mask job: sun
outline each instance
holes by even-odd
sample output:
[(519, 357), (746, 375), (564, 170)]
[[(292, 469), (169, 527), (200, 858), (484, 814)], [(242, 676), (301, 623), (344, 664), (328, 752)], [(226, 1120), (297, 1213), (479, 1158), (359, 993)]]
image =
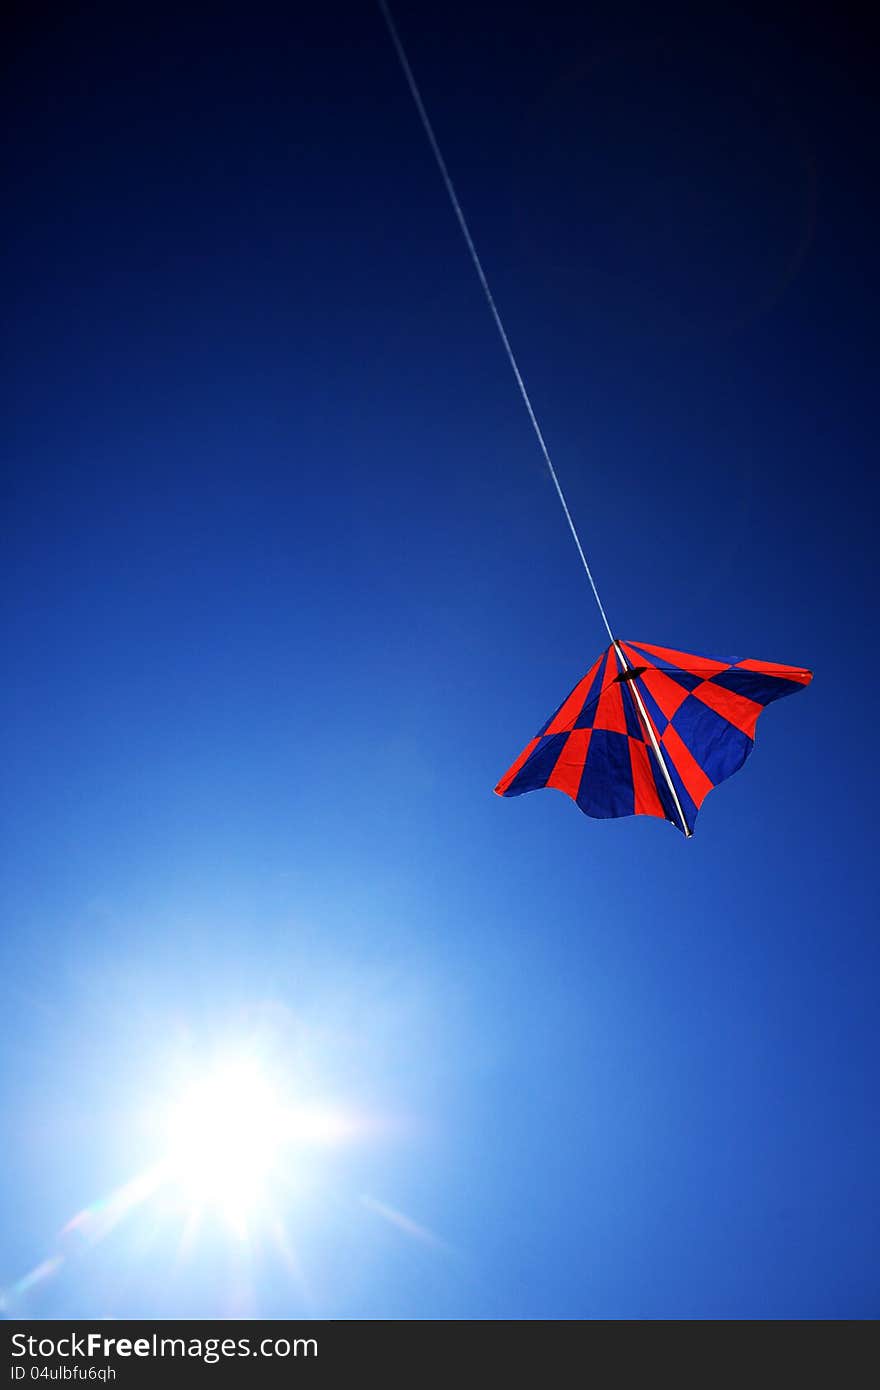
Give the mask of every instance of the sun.
[(165, 1156), (163, 1165), (167, 1182), (181, 1194), (189, 1208), (215, 1211), (237, 1226), (266, 1204), (289, 1136), (289, 1118), (281, 1095), (258, 1063), (245, 1058), (221, 1062), (203, 1076), (186, 1083), (168, 1107), (164, 1125)]

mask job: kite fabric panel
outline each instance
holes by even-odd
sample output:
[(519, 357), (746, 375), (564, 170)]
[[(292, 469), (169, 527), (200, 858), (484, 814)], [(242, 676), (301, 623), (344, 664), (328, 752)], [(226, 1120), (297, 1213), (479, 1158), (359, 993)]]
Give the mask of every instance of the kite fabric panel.
[(740, 769), (754, 746), (757, 719), (767, 705), (808, 685), (813, 676), (809, 670), (752, 660), (716, 660), (655, 645), (620, 640), (608, 647), (506, 772), (495, 788), (497, 794), (510, 797), (544, 787), (556, 788), (571, 797), (585, 814), (601, 819), (644, 814), (666, 819), (690, 837), (698, 810), (709, 791)]

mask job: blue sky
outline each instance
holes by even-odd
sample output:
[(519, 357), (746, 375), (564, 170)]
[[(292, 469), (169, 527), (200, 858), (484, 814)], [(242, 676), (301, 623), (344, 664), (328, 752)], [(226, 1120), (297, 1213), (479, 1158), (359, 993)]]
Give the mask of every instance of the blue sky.
[[(810, 690), (767, 711), (750, 762), (706, 801), (692, 842), (655, 820), (589, 821), (562, 795), (494, 798), (497, 779), (604, 646), (604, 632), (377, 11), (357, 4), (280, 15), (273, 6), (134, 15), (107, 7), (46, 25), (24, 20), (12, 70), (3, 568), (2, 1109), (10, 1124), (0, 1205), (0, 1280), (7, 1317), (319, 1316), (356, 1318), (861, 1317), (877, 1313), (877, 1207), (874, 647), (876, 196), (866, 161), (872, 109), (861, 37), (843, 22), (633, 8), (469, 7), (460, 14), (400, 3), (395, 12), (616, 631), (626, 638), (813, 668)], [(298, 1157), (270, 1216), (242, 1237), (214, 1219), (182, 1242), (180, 1212), (151, 1198), (106, 1230), (94, 1212), (156, 1158), (147, 1112), (180, 1062), (247, 1043), (291, 1092), (355, 1118), (345, 1141)]]

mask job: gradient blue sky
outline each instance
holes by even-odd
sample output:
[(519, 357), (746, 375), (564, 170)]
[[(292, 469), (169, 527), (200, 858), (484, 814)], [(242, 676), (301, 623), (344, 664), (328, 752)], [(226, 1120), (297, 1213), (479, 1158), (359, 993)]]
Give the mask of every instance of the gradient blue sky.
[[(875, 597), (877, 229), (869, 65), (855, 21), (642, 6), (423, 6), (400, 0), (395, 11), (616, 630), (627, 638), (812, 667), (814, 685), (763, 716), (755, 756), (706, 802), (692, 842), (656, 820), (591, 821), (553, 792), (501, 802), (492, 785), (605, 644), (604, 633), (382, 24), (373, 5), (84, 8), (78, 16), (24, 15), (11, 56), (3, 569), (2, 1109), (7, 1130), (0, 1207), (0, 1280), (7, 1317), (311, 1315), (350, 1318), (859, 1317), (877, 1314), (877, 1054)], [(254, 1037), (290, 1089), (364, 1117), (363, 1133), (304, 1164), (269, 1231), (242, 1240), (210, 1222), (188, 1248), (170, 1215), (145, 1202), (115, 1227), (60, 1230), (152, 1161), (143, 1112), (183, 1054), (199, 1057)]]

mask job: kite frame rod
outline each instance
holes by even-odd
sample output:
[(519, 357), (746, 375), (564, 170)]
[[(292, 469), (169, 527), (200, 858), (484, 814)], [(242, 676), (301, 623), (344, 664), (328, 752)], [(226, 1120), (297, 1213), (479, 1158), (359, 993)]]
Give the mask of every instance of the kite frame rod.
[[(629, 684), (637, 704), (647, 733), (680, 817), (682, 827), (687, 838), (692, 837), (693, 832), (689, 826), (679, 799), (653, 726), (636, 685), (635, 678)], [(617, 639), (612, 638), (613, 647), (626, 672), (632, 669)]]
[(420, 92), (386, 0), (377, 0), (408, 86), (436, 161), (486, 299), (507, 356), (574, 541), (589, 582), (603, 622), (612, 644), (615, 639), (588, 562), (522, 376), (455, 189), (437, 140)]

